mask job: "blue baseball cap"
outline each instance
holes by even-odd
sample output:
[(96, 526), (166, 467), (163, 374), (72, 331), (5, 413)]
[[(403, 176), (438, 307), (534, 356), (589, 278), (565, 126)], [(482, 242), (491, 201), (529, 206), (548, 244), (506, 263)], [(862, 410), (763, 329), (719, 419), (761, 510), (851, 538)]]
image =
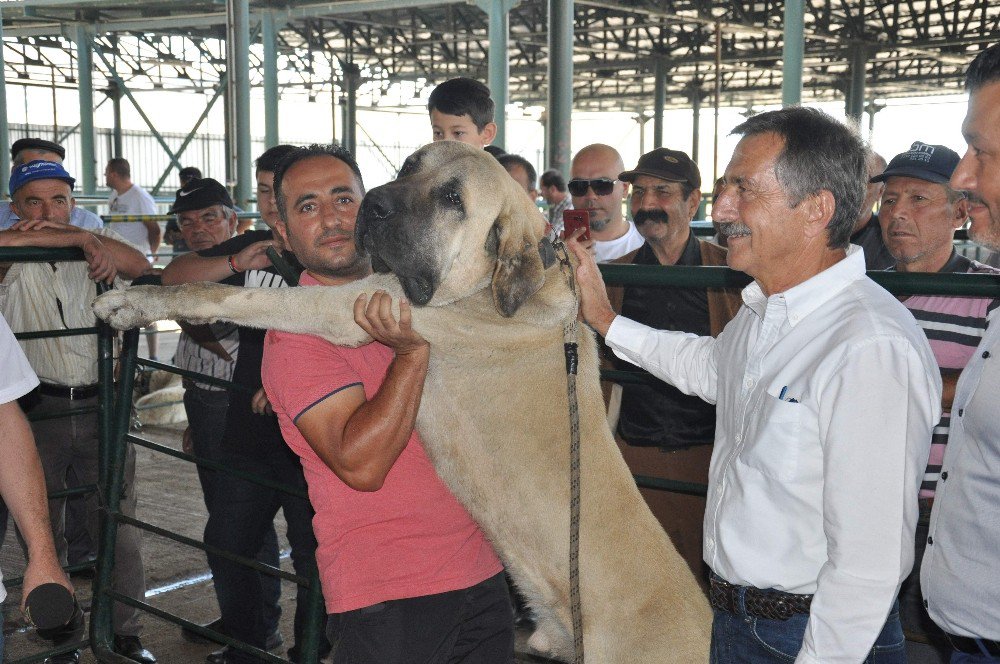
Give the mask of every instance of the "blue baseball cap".
[(55, 179), (65, 181), (72, 189), (76, 180), (70, 175), (60, 163), (41, 160), (35, 160), (13, 169), (9, 182), (9, 192), (12, 194), (29, 182), (45, 179)]
[(896, 176), (911, 177), (934, 183), (948, 183), (952, 174), (962, 158), (955, 151), (945, 146), (927, 144), (916, 140), (911, 146), (909, 150), (893, 157), (884, 172), (871, 178), (870, 183), (885, 182), (889, 177)]

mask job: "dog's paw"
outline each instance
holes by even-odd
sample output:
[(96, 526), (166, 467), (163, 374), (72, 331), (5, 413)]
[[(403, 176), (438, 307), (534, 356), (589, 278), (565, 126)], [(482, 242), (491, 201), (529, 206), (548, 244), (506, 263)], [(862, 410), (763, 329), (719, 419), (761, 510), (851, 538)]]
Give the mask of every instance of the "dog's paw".
[(160, 318), (146, 306), (150, 300), (136, 289), (127, 289), (125, 290), (112, 290), (97, 297), (94, 301), (92, 306), (96, 315), (116, 329), (125, 330), (146, 325)]

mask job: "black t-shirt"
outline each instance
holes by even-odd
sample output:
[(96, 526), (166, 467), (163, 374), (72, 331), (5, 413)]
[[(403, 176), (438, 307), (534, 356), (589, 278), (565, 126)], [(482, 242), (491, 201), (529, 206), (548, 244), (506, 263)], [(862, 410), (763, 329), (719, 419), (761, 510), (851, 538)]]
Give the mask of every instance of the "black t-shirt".
[[(618, 432), (627, 443), (638, 446), (658, 446), (669, 451), (701, 444), (710, 444), (714, 441), (715, 407), (697, 397), (684, 394), (674, 387), (662, 382), (651, 385), (623, 384)], [(698, 289), (645, 286), (626, 286), (624, 290), (621, 315), (657, 329), (683, 331), (705, 336), (711, 334), (706, 290)], [(702, 265), (698, 242), (693, 233), (676, 265)], [(643, 244), (633, 260), (633, 264), (660, 265), (657, 257), (648, 244)], [(634, 366), (614, 356), (615, 369), (635, 371)]]
[[(225, 450), (256, 457), (261, 457), (277, 453), (285, 454), (290, 452), (283, 441), (276, 416), (254, 414), (252, 407), (252, 393), (234, 389), (230, 395), (222, 446)], [(239, 350), (233, 374), (233, 382), (256, 391), (262, 386), (261, 369), (265, 330), (240, 326), (238, 330), (239, 338)], [(232, 275), (221, 282), (227, 285), (270, 288), (287, 287), (286, 282), (272, 266), (261, 270), (252, 270)], [(272, 232), (252, 230), (198, 253), (202, 257), (226, 256), (234, 254), (255, 242), (272, 239)], [(290, 253), (283, 255), (301, 272), (301, 267)]]

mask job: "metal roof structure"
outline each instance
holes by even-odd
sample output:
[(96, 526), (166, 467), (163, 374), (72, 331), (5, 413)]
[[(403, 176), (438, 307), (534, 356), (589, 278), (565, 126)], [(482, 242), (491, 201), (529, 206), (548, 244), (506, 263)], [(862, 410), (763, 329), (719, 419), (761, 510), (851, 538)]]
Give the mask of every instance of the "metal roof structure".
[[(574, 109), (595, 111), (624, 110), (641, 112), (652, 110), (658, 65), (664, 73), (666, 108), (692, 107), (693, 99), (711, 100), (718, 80), (721, 105), (747, 107), (781, 102), (784, 1), (774, 0), (626, 0), (578, 0), (574, 1), (573, 73)], [(263, 13), (271, 13), (277, 25), (279, 86), (317, 94), (342, 89), (345, 67), (358, 66), (361, 76), (357, 106), (399, 106), (432, 85), (458, 74), (487, 79), (489, 50), (487, 1), (359, 0), (286, 2), (250, 1), (252, 43)], [(76, 87), (76, 64), (72, 40), (79, 24), (95, 37), (95, 85), (114, 68), (131, 89), (157, 88), (207, 91), (216, 86), (226, 70), (226, 6), (218, 0), (77, 0), (27, 0), (1, 3), (8, 82)], [(1000, 4), (994, 0), (805, 0), (802, 102), (843, 99), (851, 83), (851, 61), (865, 63), (865, 100), (960, 92), (964, 68), (983, 45), (1000, 39)], [(547, 86), (549, 3), (542, 0), (492, 0), (513, 5), (509, 12), (509, 100), (527, 106), (545, 106)], [(263, 77), (260, 48), (250, 49), (251, 85), (260, 85)]]

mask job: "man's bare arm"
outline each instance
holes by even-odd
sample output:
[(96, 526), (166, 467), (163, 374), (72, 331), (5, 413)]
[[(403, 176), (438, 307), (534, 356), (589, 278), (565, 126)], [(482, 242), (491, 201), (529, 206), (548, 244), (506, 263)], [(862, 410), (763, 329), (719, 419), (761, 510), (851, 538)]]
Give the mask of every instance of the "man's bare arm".
[(46, 488), (41, 466), (29, 425), (16, 401), (0, 404), (0, 444), (3, 450), (4, 461), (0, 465), (0, 492), (25, 540), (28, 551), (28, 564), (24, 574), (23, 597), (27, 596), (34, 588), (44, 583), (54, 582), (63, 585), (73, 593), (73, 588), (59, 564), (54, 547), (46, 497)]
[[(162, 272), (162, 285), (177, 285), (195, 282), (210, 281), (219, 282), (233, 275), (230, 265), (228, 256), (203, 257), (193, 252), (174, 258)], [(270, 260), (266, 255), (266, 249), (275, 243), (269, 240), (264, 240), (250, 245), (232, 256), (236, 269), (241, 272), (251, 269), (262, 269), (270, 265)]]
[(350, 487), (360, 491), (375, 491), (381, 487), (388, 473), (406, 445), (415, 425), (429, 362), (429, 344), (412, 330), (408, 303), (402, 303), (398, 324), (391, 312), (391, 299), (384, 291), (373, 295), (369, 303), (363, 295), (355, 305), (355, 319), (374, 338), (394, 349), (396, 355), (381, 386), (371, 400), (366, 400), (363, 388), (357, 385), (337, 392), (301, 415), (296, 423), (303, 436), (321, 459)]
[(157, 252), (161, 241), (162, 231), (157, 221), (149, 220), (145, 220), (141, 223), (146, 227), (149, 244), (151, 248), (151, 253), (155, 255)]

